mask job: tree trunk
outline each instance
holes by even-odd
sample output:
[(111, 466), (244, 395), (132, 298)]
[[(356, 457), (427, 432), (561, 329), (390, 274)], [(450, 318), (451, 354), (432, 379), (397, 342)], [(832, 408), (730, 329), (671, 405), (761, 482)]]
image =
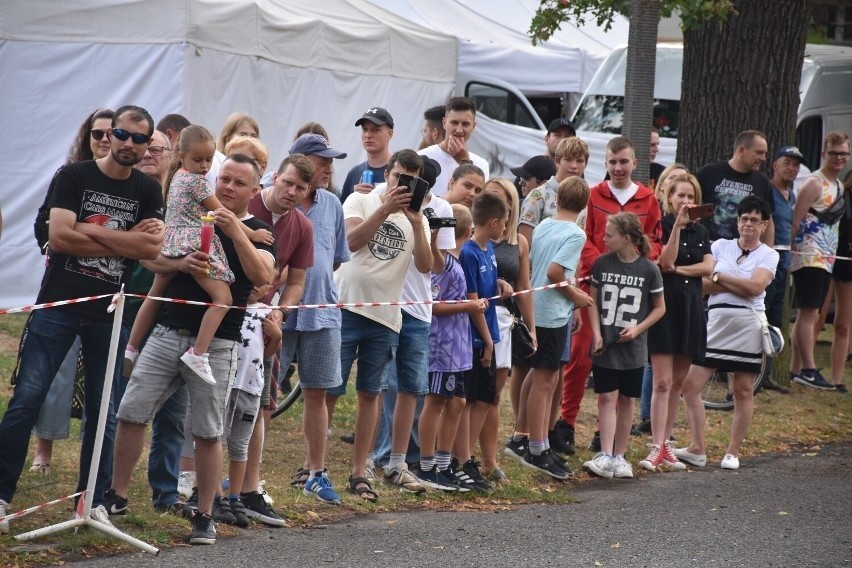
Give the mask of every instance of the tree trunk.
[(724, 160), (732, 156), (734, 139), (740, 131), (755, 129), (766, 133), (771, 156), (776, 148), (793, 143), (799, 102), (799, 87), (807, 32), (806, 23), (809, 0), (735, 0), (736, 14), (729, 17), (724, 24), (706, 23), (684, 32), (684, 55), (678, 150), (678, 160), (694, 171), (706, 164)]
[(629, 0), (630, 22), (628, 43), (623, 124), (622, 133), (635, 144), (637, 167), (633, 174), (633, 179), (647, 185), (649, 180), (650, 150), (650, 138), (653, 121), (653, 108), (656, 47), (660, 14), (660, 0)]

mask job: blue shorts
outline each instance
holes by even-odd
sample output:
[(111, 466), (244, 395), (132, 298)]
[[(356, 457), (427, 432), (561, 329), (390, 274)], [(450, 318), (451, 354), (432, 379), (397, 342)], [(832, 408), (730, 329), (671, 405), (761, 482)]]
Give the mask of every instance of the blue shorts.
[(428, 394), (437, 395), (448, 399), (453, 397), (466, 398), (466, 371), (458, 371), (456, 372), (429, 372), (429, 390)]
[(396, 377), (397, 391), (419, 396), (429, 393), (428, 361), (429, 357), (429, 334), (431, 324), (415, 318), (402, 309), (402, 324), (398, 344), (392, 361), (387, 370), (388, 380), (393, 373)]
[(358, 362), (356, 380), (356, 390), (373, 394), (379, 394), (386, 384), (384, 378), (385, 370), (391, 360), (399, 340), (399, 334), (387, 326), (343, 308), (342, 317), (340, 356), (341, 366), (341, 384), (326, 391), (328, 396), (342, 396), (345, 392), (352, 366), (357, 356)]
[(281, 368), (286, 370), (292, 362), (297, 361), (299, 382), (302, 388), (317, 389), (331, 389), (341, 385), (340, 355), (341, 341), (341, 330), (336, 328), (309, 331), (284, 330), (282, 345), (280, 352), (280, 362)]

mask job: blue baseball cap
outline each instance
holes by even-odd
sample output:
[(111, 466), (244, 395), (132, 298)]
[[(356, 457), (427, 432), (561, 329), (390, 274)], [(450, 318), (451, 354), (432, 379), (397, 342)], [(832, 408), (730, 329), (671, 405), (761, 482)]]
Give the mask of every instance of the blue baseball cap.
[(309, 133), (301, 136), (295, 141), (289, 150), (289, 154), (316, 155), (327, 158), (335, 158), (342, 159), (347, 157), (347, 153), (336, 150), (332, 148), (328, 140), (324, 136), (317, 134)]
[(807, 167), (806, 159), (797, 147), (793, 146), (784, 146), (777, 151), (774, 155), (773, 162), (778, 159), (782, 157), (792, 157), (798, 159), (801, 163)]

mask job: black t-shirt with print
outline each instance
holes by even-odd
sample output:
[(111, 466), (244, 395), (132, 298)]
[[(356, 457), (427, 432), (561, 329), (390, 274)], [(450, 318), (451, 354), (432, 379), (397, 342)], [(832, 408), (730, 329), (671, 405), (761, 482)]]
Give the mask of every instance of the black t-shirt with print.
[[(109, 177), (102, 172), (95, 161), (84, 161), (66, 165), (57, 172), (52, 181), (49, 192), (52, 196), (49, 208), (67, 209), (75, 213), (79, 223), (93, 223), (118, 231), (128, 231), (141, 221), (150, 218), (163, 219), (163, 198), (160, 186), (152, 177), (134, 169), (126, 180), (117, 180)], [(106, 294), (113, 294), (129, 281), (131, 261), (123, 257), (79, 257), (63, 254), (51, 253), (38, 298), (39, 303)], [(107, 299), (64, 306), (57, 308), (101, 319), (113, 317), (106, 311), (111, 299)]]
[[(243, 270), (234, 242), (216, 225), (215, 231), (221, 242), (230, 268), (234, 274), (235, 280), (230, 286), (233, 306), (245, 306), (253, 285)], [(164, 303), (159, 315), (159, 323), (167, 327), (187, 330), (193, 335), (197, 335), (206, 307), (174, 303)], [(201, 287), (190, 274), (180, 272), (175, 275), (166, 290), (165, 297), (204, 302), (210, 302), (210, 297)], [(214, 335), (217, 338), (234, 341), (240, 340), (245, 310), (230, 309)], [(272, 227), (253, 216), (242, 220), (245, 225), (254, 230), (265, 229), (271, 232)], [(275, 251), (273, 246), (260, 243), (253, 243), (256, 248), (268, 252), (275, 258)]]
[(743, 198), (752, 195), (762, 198), (769, 206), (771, 211), (775, 211), (771, 185), (768, 178), (760, 172), (740, 173), (733, 169), (727, 161), (704, 166), (697, 172), (696, 177), (701, 187), (703, 202), (716, 204), (714, 216), (704, 220), (703, 223), (708, 230), (711, 241), (722, 239), (738, 239), (737, 218), (737, 209)]

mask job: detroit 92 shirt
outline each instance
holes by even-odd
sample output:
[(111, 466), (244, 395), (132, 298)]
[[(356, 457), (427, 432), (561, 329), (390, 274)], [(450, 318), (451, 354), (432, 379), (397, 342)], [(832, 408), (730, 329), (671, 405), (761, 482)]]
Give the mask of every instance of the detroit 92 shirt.
[[(615, 253), (608, 253), (599, 257), (593, 266), (591, 276), (592, 285), (597, 291), (595, 300), (599, 310), (601, 334), (605, 346), (615, 341), (623, 329), (637, 325), (646, 318), (650, 310), (650, 295), (663, 294), (663, 286), (661, 274), (656, 265), (641, 256), (631, 263), (622, 262)], [(602, 354), (594, 357), (594, 364), (609, 369), (629, 370), (644, 367), (647, 361), (647, 331), (631, 342), (615, 343), (606, 348)]]
[[(109, 177), (102, 172), (95, 161), (84, 161), (66, 165), (58, 171), (51, 183), (50, 191), (52, 198), (49, 207), (69, 210), (76, 213), (78, 223), (92, 223), (117, 231), (129, 231), (140, 221), (152, 218), (163, 220), (163, 198), (160, 186), (152, 177), (134, 169), (126, 180), (117, 180)], [(129, 281), (131, 260), (121, 256), (83, 257), (52, 253), (37, 301), (41, 303), (104, 294), (113, 294)], [(55, 308), (101, 319), (113, 317), (106, 312), (111, 298), (71, 305)]]

